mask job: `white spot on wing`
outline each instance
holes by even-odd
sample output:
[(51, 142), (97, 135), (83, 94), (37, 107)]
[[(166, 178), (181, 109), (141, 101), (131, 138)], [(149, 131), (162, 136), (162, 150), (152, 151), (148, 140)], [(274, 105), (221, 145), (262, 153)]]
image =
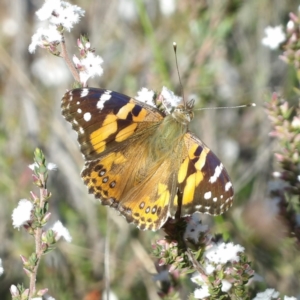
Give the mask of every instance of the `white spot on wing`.
[(82, 135), (84, 133), (84, 129), (81, 127), (80, 126), (79, 131)]
[(232, 183), (231, 182), (227, 182), (225, 186), (225, 191), (227, 191), (232, 187)]
[(87, 112), (83, 115), (84, 120), (87, 122), (91, 120), (91, 113)]
[(204, 195), (204, 199), (206, 199), (207, 200), (211, 198), (212, 194), (210, 191), (208, 193), (207, 191)]
[(78, 122), (74, 119), (73, 118), (73, 123), (76, 125), (78, 125)]
[(83, 88), (80, 95), (81, 99), (82, 97), (86, 97), (87, 96), (89, 92), (88, 88)]
[(210, 177), (209, 182), (212, 183), (216, 182), (216, 181), (219, 177), (223, 169), (223, 167), (222, 162), (220, 165), (215, 168), (215, 172), (213, 176)]
[(82, 110), (80, 108), (78, 109), (77, 110), (77, 111), (80, 115), (82, 112)]
[[(111, 97), (110, 92), (112, 91), (106, 91), (106, 92), (102, 94), (98, 102), (97, 103), (97, 108), (99, 109), (103, 109), (104, 105), (104, 103), (110, 99)], [(108, 92), (110, 93), (105, 93)]]
[(216, 197), (214, 197), (213, 200), (215, 202), (217, 202), (218, 198)]

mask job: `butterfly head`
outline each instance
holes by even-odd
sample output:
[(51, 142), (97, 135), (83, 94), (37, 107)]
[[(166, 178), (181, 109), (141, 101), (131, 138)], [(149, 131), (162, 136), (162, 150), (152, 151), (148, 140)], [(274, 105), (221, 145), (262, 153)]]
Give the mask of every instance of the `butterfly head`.
[(189, 107), (190, 102), (185, 105), (181, 104), (176, 107), (171, 114), (174, 119), (180, 123), (184, 125), (188, 125), (190, 123), (194, 116), (193, 109), (193, 104)]

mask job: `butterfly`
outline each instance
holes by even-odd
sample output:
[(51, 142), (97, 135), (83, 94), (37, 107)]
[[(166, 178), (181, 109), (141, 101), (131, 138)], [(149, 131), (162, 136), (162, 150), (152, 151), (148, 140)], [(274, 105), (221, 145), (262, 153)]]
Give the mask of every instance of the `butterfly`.
[[(103, 205), (107, 205), (114, 208), (124, 216), (129, 223), (135, 223), (141, 230), (159, 230), (169, 218), (173, 218), (179, 213), (181, 217), (190, 215), (197, 211), (213, 215), (219, 215), (226, 211), (232, 204), (234, 194), (232, 184), (222, 163), (204, 143), (188, 130), (188, 126), (193, 117), (193, 101), (179, 103), (181, 99), (165, 88), (161, 94), (155, 98), (156, 103), (147, 103), (110, 90), (95, 88), (80, 88), (67, 91), (61, 101), (62, 114), (78, 134), (78, 141), (85, 160), (85, 164), (81, 176), (90, 193), (100, 200)], [(171, 102), (175, 98), (176, 106)]]

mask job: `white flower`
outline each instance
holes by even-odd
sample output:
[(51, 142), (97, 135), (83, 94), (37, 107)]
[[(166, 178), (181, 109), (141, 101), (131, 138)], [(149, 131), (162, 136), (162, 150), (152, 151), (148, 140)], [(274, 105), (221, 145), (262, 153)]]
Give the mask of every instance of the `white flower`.
[(31, 212), (33, 209), (33, 203), (26, 199), (21, 199), (18, 204), (17, 208), (14, 209), (12, 215), (13, 224), (14, 228), (19, 228), (26, 223), (31, 220)]
[(168, 107), (171, 105), (171, 107), (177, 107), (182, 101), (182, 97), (177, 96), (170, 90), (165, 87), (162, 88), (161, 96), (163, 97), (165, 106)]
[(198, 272), (197, 272), (193, 273), (193, 274), (191, 278), (191, 281), (195, 283), (200, 286), (204, 284), (205, 284), (205, 280), (204, 282), (202, 275)]
[(227, 292), (231, 289), (232, 285), (230, 282), (224, 279), (222, 281), (222, 287), (221, 289), (223, 292)]
[(286, 297), (285, 295), (283, 300), (297, 300), (297, 298), (292, 296), (291, 297), (287, 296)]
[(298, 117), (294, 116), (292, 121), (291, 126), (296, 129), (300, 129), (300, 117)]
[(223, 242), (215, 245), (205, 251), (204, 255), (209, 261), (214, 263), (219, 264), (219, 263), (224, 264), (228, 262), (238, 262), (239, 258), (238, 253), (244, 251), (243, 247), (239, 245), (235, 245), (232, 243), (227, 243), (227, 244)]
[(174, 0), (160, 0), (159, 3), (160, 9), (162, 13), (163, 14), (167, 16), (168, 16), (174, 13), (176, 8), (176, 4)]
[(2, 264), (2, 260), (0, 257), (0, 276), (4, 273), (4, 269)]
[(184, 239), (191, 239), (195, 241), (197, 243), (201, 232), (206, 232), (208, 229), (208, 225), (203, 225), (201, 224), (200, 213), (197, 212), (193, 214), (190, 220), (187, 225), (184, 235)]
[(61, 6), (61, 0), (46, 0), (44, 4), (36, 13), (37, 17), (42, 21), (44, 21), (48, 19), (52, 16), (55, 11), (59, 10)]
[(266, 35), (267, 36), (262, 39), (262, 44), (268, 47), (273, 50), (278, 48), (279, 44), (283, 42), (286, 38), (285, 34), (281, 25), (273, 27), (269, 26), (265, 28), (265, 33)]
[(58, 168), (56, 164), (49, 162), (47, 165), (47, 169), (50, 171), (51, 170), (57, 170)]
[(156, 107), (154, 101), (153, 102), (154, 94), (155, 94), (154, 91), (148, 89), (143, 87), (142, 89), (137, 92), (137, 96), (134, 98), (137, 100), (145, 103), (154, 107)]
[[(47, 168), (49, 171), (53, 170), (57, 170), (58, 168), (56, 164), (50, 162), (47, 164)], [(38, 168), (38, 164), (36, 162), (34, 163), (29, 165), (28, 167), (32, 170), (34, 170), (37, 166)]]
[(205, 271), (207, 275), (208, 275), (212, 274), (215, 270), (216, 269), (214, 265), (213, 267), (213, 265), (206, 262), (204, 265)]
[(200, 288), (195, 290), (194, 293), (194, 297), (197, 299), (203, 299), (209, 297), (210, 295), (208, 288), (209, 287), (205, 285)]
[(86, 12), (76, 5), (72, 5), (68, 2), (57, 0), (46, 0), (44, 4), (41, 9), (36, 12), (38, 18), (42, 21), (49, 20), (49, 23), (55, 25), (60, 25), (69, 31), (73, 28), (73, 25), (79, 22), (80, 19), (84, 14)]
[(290, 30), (294, 29), (295, 25), (294, 21), (290, 20), (289, 20), (286, 27), (287, 27), (288, 30)]
[(11, 285), (10, 290), (11, 295), (15, 297), (15, 296), (19, 296), (19, 292), (16, 286), (15, 285)]
[(61, 25), (66, 29), (69, 31), (73, 28), (73, 25), (78, 23), (80, 19), (80, 17), (84, 15), (85, 12), (79, 7), (75, 5), (72, 5), (66, 2), (62, 1), (61, 4), (62, 4), (60, 8), (55, 11), (55, 15), (50, 18), (49, 22), (56, 25)]
[(47, 28), (39, 28), (36, 33), (32, 36), (32, 41), (28, 49), (30, 53), (34, 53), (37, 46), (38, 47), (45, 48), (45, 46), (50, 44), (51, 43), (57, 43), (61, 42), (62, 38), (62, 37), (61, 33), (57, 30), (56, 26), (50, 26)]
[(62, 237), (68, 242), (70, 243), (72, 240), (72, 238), (68, 230), (69, 229), (66, 229), (60, 221), (56, 221), (52, 228), (51, 229), (55, 232), (57, 241)]
[(254, 300), (269, 300), (279, 297), (279, 293), (273, 289), (268, 289), (265, 291), (257, 294), (255, 298), (251, 299)]
[(103, 68), (101, 66), (102, 62), (103, 64), (103, 59), (99, 56), (91, 52), (88, 52), (86, 57), (81, 59), (82, 60), (78, 59), (75, 55), (73, 57), (73, 61), (77, 69), (79, 69), (79, 74), (81, 83), (85, 84), (90, 77), (92, 78), (97, 75), (101, 76), (103, 72)]

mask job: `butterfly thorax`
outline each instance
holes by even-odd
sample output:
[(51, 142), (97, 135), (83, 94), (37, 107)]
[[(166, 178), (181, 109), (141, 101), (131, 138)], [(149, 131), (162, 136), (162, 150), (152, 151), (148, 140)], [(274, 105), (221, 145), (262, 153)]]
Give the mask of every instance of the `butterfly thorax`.
[(159, 125), (153, 134), (150, 141), (149, 146), (149, 153), (154, 161), (159, 160), (163, 160), (170, 156), (182, 142), (184, 136), (188, 130), (189, 116), (181, 114), (176, 108), (172, 114), (166, 116)]

